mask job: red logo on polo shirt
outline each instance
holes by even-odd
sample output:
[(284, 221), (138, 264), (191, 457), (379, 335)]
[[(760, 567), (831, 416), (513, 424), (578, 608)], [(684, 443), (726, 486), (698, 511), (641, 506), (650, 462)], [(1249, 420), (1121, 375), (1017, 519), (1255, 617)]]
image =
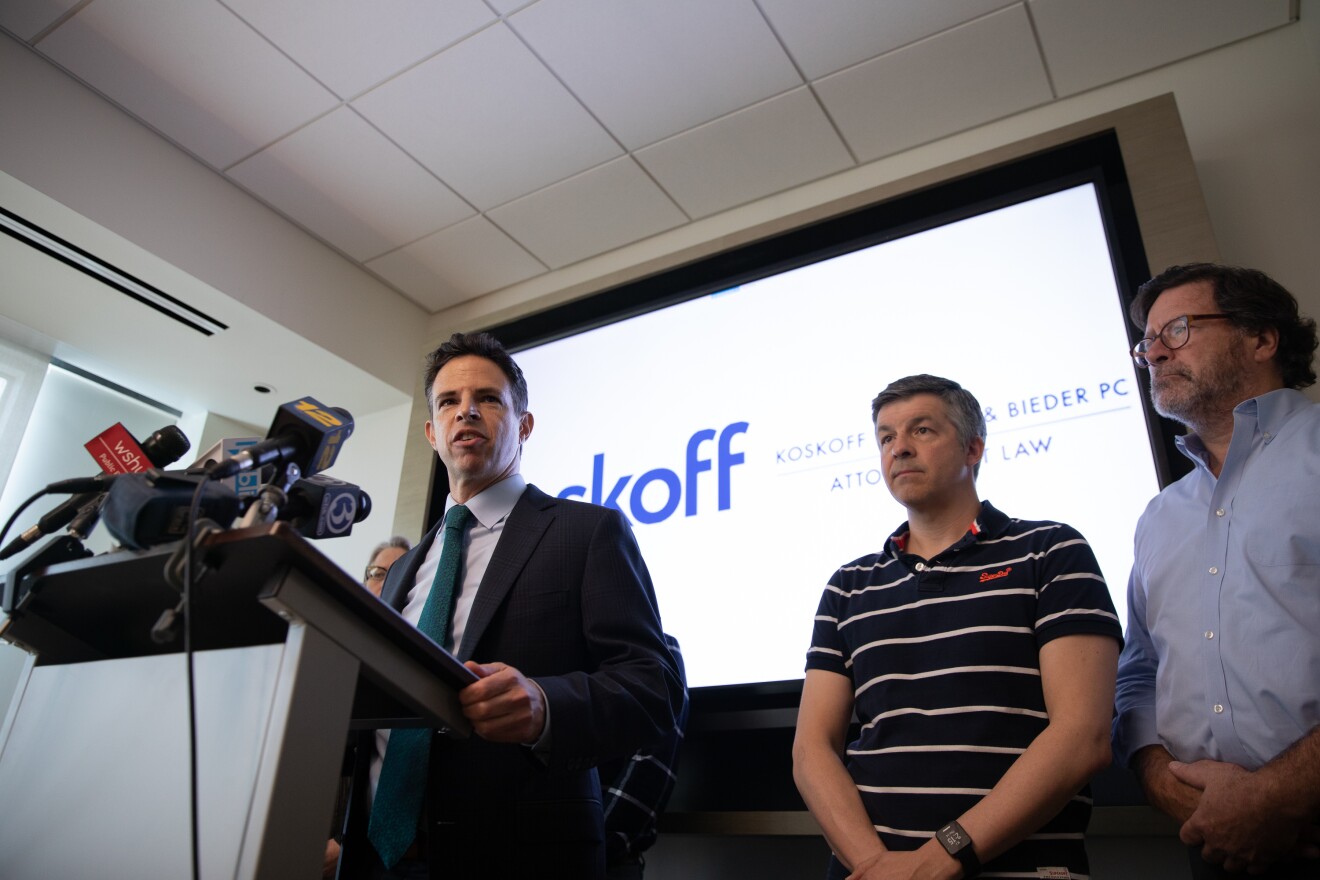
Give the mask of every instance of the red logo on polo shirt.
[(992, 573), (988, 572), (984, 572), (980, 575), (979, 580), (982, 583), (992, 580), (1005, 577), (1012, 571), (1012, 567), (1010, 566), (997, 572)]

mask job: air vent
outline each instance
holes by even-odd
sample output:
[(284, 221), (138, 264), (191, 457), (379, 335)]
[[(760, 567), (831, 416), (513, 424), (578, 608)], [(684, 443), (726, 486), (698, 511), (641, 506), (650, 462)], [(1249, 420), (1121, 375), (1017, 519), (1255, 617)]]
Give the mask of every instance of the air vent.
[(76, 246), (0, 207), (0, 231), (13, 237), (153, 309), (206, 336), (211, 336), (228, 329), (227, 325), (104, 261)]

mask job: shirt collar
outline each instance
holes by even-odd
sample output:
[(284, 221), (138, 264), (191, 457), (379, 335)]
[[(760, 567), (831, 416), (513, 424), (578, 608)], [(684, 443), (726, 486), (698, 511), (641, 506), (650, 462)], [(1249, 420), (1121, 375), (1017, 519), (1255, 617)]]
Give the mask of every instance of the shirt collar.
[[(1312, 405), (1306, 395), (1294, 389), (1285, 388), (1277, 390), (1246, 400), (1234, 407), (1234, 420), (1243, 419), (1254, 420), (1258, 431), (1271, 438), (1279, 433), (1285, 423), (1296, 413)], [(1199, 436), (1192, 432), (1175, 438), (1175, 444), (1181, 453), (1198, 464), (1205, 464), (1206, 449)]]
[[(966, 534), (953, 547), (959, 547), (986, 538), (993, 537), (1003, 532), (1010, 521), (1006, 515), (996, 509), (986, 500), (982, 500), (980, 513), (971, 523)], [(886, 543), (890, 553), (896, 557), (900, 553), (906, 552), (910, 531), (909, 522), (904, 522), (890, 537)]]
[[(488, 487), (468, 500), (465, 505), (471, 512), (476, 521), (489, 530), (509, 515), (518, 500), (526, 489), (527, 484), (522, 474), (514, 474), (501, 481)], [(446, 514), (456, 503), (452, 496), (447, 496), (445, 509)]]
[(1309, 399), (1300, 391), (1285, 388), (1276, 390), (1244, 402), (1235, 409), (1235, 413), (1241, 412), (1245, 414), (1249, 406), (1254, 408), (1255, 414), (1260, 430), (1272, 436), (1277, 435), (1284, 425), (1295, 413), (1312, 405)]

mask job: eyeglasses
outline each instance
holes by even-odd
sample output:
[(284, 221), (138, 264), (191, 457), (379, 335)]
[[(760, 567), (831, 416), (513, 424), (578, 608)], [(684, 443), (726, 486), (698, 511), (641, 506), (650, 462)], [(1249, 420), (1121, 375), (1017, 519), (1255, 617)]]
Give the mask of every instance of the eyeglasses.
[(389, 570), (385, 567), (377, 565), (371, 565), (367, 567), (365, 580), (369, 581), (377, 579), (383, 579)]
[(1132, 350), (1131, 354), (1138, 367), (1147, 368), (1151, 364), (1146, 355), (1157, 338), (1167, 350), (1174, 350), (1184, 347), (1190, 340), (1190, 321), (1221, 320), (1231, 320), (1233, 315), (1220, 314), (1194, 314), (1179, 316), (1172, 319), (1163, 326), (1156, 336), (1141, 339)]

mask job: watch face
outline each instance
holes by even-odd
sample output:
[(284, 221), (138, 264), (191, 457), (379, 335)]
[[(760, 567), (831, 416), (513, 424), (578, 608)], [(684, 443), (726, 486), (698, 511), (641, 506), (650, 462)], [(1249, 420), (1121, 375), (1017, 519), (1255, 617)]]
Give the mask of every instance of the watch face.
[(969, 844), (970, 840), (957, 823), (949, 823), (937, 832), (945, 849), (952, 854), (957, 852)]

